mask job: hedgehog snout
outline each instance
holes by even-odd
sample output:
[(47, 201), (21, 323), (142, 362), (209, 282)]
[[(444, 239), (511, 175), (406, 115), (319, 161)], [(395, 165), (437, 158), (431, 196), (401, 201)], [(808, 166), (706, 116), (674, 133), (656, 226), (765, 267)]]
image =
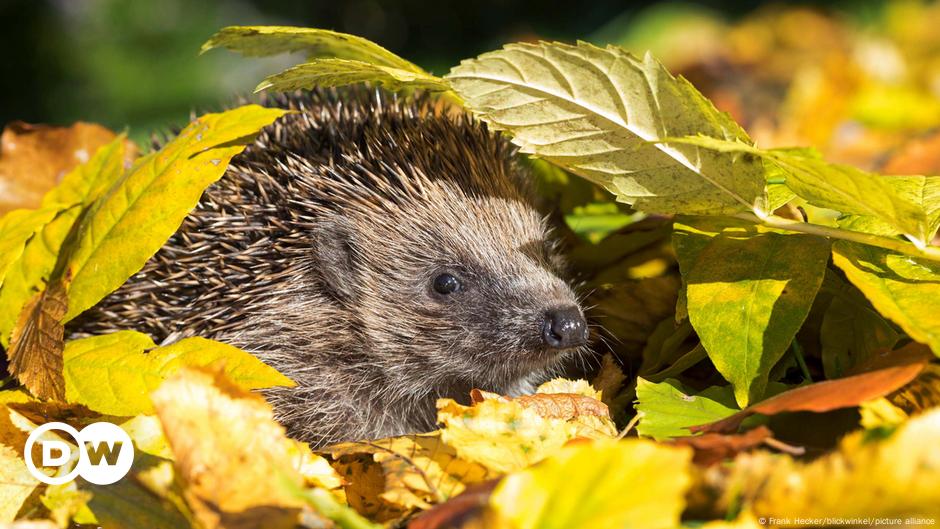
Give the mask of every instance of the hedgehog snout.
[(569, 349), (581, 346), (587, 343), (588, 337), (588, 328), (587, 323), (579, 307), (573, 305), (554, 308), (547, 310), (544, 315), (542, 325), (542, 339), (544, 344), (552, 349)]

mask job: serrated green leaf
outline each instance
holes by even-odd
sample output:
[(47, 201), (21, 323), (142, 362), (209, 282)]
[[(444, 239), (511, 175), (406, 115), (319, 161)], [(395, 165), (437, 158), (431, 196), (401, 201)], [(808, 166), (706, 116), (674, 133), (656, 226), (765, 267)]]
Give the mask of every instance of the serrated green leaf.
[(684, 495), (691, 482), (690, 469), (691, 452), (681, 448), (664, 446), (649, 441), (633, 439), (625, 441), (602, 441), (576, 444), (564, 448), (554, 456), (531, 468), (508, 475), (498, 485), (488, 502), (502, 522), (496, 526), (517, 529), (610, 529), (637, 528), (649, 529), (678, 527), (680, 515), (685, 505)]
[(656, 141), (666, 137), (701, 133), (730, 141), (751, 142), (744, 131), (728, 115), (721, 113), (687, 81), (673, 76), (648, 55), (642, 60), (617, 47), (600, 48), (582, 42), (575, 46), (545, 42), (537, 44), (514, 44), (463, 62), (445, 77), (473, 113), (496, 129), (509, 131), (524, 152), (532, 153), (607, 188), (621, 200), (645, 212), (704, 214), (723, 214), (754, 210), (765, 212), (764, 169), (758, 159), (721, 153), (688, 145), (665, 145)]
[(735, 404), (733, 389), (729, 386), (713, 386), (697, 394), (674, 379), (668, 379), (660, 383), (654, 383), (638, 377), (636, 390), (637, 400), (636, 409), (640, 419), (636, 429), (640, 435), (653, 438), (658, 440), (691, 435), (690, 427), (713, 422), (729, 416), (739, 411)]
[(66, 389), (66, 401), (82, 405), (106, 415), (125, 416), (154, 413), (149, 396), (163, 381), (184, 367), (219, 365), (230, 379), (246, 389), (254, 389), (276, 386), (294, 386), (293, 382), (250, 354), (233, 346), (198, 337), (187, 338), (169, 346), (159, 347), (146, 335), (132, 331), (120, 331), (115, 333), (67, 342), (64, 353), (64, 373)]
[(829, 255), (829, 243), (825, 238), (800, 234), (788, 234), (744, 226), (740, 222), (718, 219), (685, 217), (677, 221), (674, 243), (686, 288), (687, 308), (690, 320), (715, 367), (734, 386), (736, 400), (741, 407), (760, 399), (764, 393), (771, 368), (781, 358), (805, 319), (823, 279)]
[(183, 220), (196, 205), (204, 190), (223, 175), (231, 158), (240, 153), (254, 138), (262, 128), (284, 114), (286, 110), (249, 105), (220, 113), (204, 115), (184, 129), (178, 136), (159, 151), (140, 159), (92, 208), (82, 223), (75, 247), (68, 249), (67, 271), (72, 278), (69, 294), (69, 311), (65, 318), (66, 322), (92, 306), (118, 287), (141, 268), (177, 229)]
[(319, 87), (333, 87), (365, 82), (377, 83), (392, 91), (396, 91), (408, 88), (413, 89), (423, 89), (431, 91), (450, 91), (449, 85), (441, 79), (428, 73), (402, 69), (360, 61), (330, 58), (314, 59), (308, 62), (288, 69), (268, 77), (256, 88), (256, 92), (268, 89), (279, 91), (289, 91)]
[(884, 249), (842, 241), (833, 244), (833, 262), (866, 297), (881, 314), (896, 323), (912, 338), (928, 346), (940, 357), (940, 311), (937, 304), (940, 299), (940, 264), (932, 261), (896, 254)]
[(666, 139), (671, 143), (699, 146), (716, 152), (749, 154), (762, 157), (775, 163), (785, 172), (787, 187), (811, 204), (849, 214), (871, 217), (893, 228), (895, 234), (903, 234), (919, 245), (926, 245), (940, 225), (940, 176), (885, 176), (867, 172), (850, 166), (826, 162), (799, 149), (760, 149), (744, 143), (700, 135)]
[(246, 56), (268, 56), (288, 52), (304, 51), (310, 57), (326, 57), (358, 61), (391, 68), (425, 74), (424, 70), (373, 42), (358, 36), (323, 29), (282, 26), (231, 26), (222, 29), (210, 38), (201, 48), (202, 53), (215, 48), (222, 47)]

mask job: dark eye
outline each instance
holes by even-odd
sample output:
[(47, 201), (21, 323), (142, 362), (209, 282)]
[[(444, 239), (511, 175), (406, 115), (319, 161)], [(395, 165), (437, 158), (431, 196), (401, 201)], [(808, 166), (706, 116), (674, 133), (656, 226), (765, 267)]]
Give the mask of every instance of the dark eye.
[(454, 275), (447, 273), (443, 273), (434, 278), (433, 284), (433, 288), (438, 294), (445, 295), (457, 292), (461, 287), (461, 283)]

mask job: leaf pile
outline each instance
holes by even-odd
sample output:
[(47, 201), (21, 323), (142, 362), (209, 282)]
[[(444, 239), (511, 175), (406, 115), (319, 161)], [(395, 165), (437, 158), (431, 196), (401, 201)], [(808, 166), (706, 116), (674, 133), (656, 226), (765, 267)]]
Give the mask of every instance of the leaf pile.
[[(127, 164), (134, 156), (120, 135), (106, 143), (40, 200), (0, 218), (0, 339), (20, 388), (0, 391), (0, 475), (1, 521), (30, 518), (118, 527), (412, 527), (554, 528), (677, 527), (684, 521), (711, 527), (759, 527), (758, 518), (895, 517), (908, 525), (935, 523), (938, 501), (940, 421), (940, 247), (934, 245), (940, 221), (940, 178), (935, 159), (914, 144), (884, 164), (903, 175), (880, 174), (872, 164), (832, 163), (813, 147), (788, 147), (774, 140), (798, 138), (833, 155), (833, 131), (841, 119), (869, 115), (868, 127), (886, 126), (867, 104), (888, 88), (852, 66), (842, 31), (831, 34), (836, 67), (809, 96), (805, 84), (792, 80), (790, 105), (771, 106), (783, 124), (774, 135), (756, 124), (765, 108), (738, 107), (768, 145), (762, 145), (682, 76), (675, 76), (648, 53), (640, 58), (619, 47), (542, 42), (513, 44), (462, 62), (440, 78), (364, 39), (320, 29), (277, 27), (225, 27), (205, 44), (253, 56), (304, 50), (309, 60), (263, 81), (258, 90), (288, 90), (369, 82), (399, 91), (432, 90), (513, 139), (525, 154), (542, 196), (556, 208), (573, 267), (589, 292), (590, 317), (604, 327), (596, 348), (604, 356), (590, 383), (560, 379), (545, 384), (533, 395), (511, 398), (474, 389), (468, 406), (446, 398), (437, 402), (440, 430), (426, 434), (342, 443), (317, 454), (286, 436), (263, 399), (249, 390), (293, 383), (240, 349), (196, 337), (161, 347), (133, 330), (65, 342), (63, 326), (137, 272), (256, 133), (283, 113), (251, 105), (197, 119), (164, 148)], [(124, 425), (139, 450), (132, 477), (108, 488), (79, 483), (45, 488), (22, 471), (22, 441), (39, 419), (62, 418), (78, 424), (104, 418)], [(826, 25), (834, 22), (797, 11), (741, 21), (733, 36), (772, 26), (778, 19)], [(771, 80), (802, 71), (770, 47), (758, 47), (758, 63)], [(913, 114), (892, 120), (892, 147), (927, 123)], [(853, 110), (820, 108), (841, 81), (852, 86)], [(809, 111), (822, 112), (819, 129), (806, 129)], [(705, 85), (713, 94), (727, 94), (727, 86)], [(731, 54), (736, 72), (746, 59)]]

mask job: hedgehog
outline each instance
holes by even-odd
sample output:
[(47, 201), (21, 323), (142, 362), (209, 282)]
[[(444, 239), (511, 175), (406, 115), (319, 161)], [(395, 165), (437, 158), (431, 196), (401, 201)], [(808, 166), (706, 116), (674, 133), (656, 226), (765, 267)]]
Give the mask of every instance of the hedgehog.
[(112, 332), (125, 325), (149, 333), (164, 345), (189, 336), (203, 336), (238, 346), (296, 381), (296, 387), (264, 390), (290, 436), (320, 447), (340, 441), (370, 439), (428, 431), (435, 427), (436, 399), (449, 397), (464, 403), (473, 387), (508, 395), (524, 394), (587, 348), (589, 330), (575, 290), (566, 278), (563, 256), (546, 216), (537, 207), (529, 177), (510, 142), (474, 119), (425, 95), (402, 97), (371, 88), (321, 90), (268, 97), (264, 104), (293, 110), (265, 129), (230, 165), (223, 177), (206, 191), (179, 229), (136, 275), (69, 326), (72, 337)]

